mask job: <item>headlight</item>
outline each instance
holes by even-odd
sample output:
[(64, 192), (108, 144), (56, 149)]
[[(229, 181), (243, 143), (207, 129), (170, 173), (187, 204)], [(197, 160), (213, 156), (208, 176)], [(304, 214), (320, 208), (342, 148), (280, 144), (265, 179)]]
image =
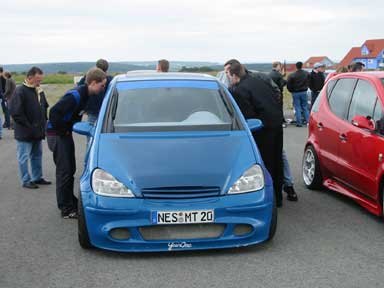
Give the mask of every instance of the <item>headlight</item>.
[(126, 187), (125, 185), (118, 181), (110, 174), (101, 169), (95, 169), (92, 175), (92, 185), (93, 191), (97, 194), (105, 196), (116, 197), (135, 197), (131, 190)]
[(264, 176), (262, 168), (258, 165), (254, 165), (249, 169), (235, 182), (233, 186), (229, 189), (228, 194), (234, 194), (250, 192), (259, 190), (263, 188), (264, 188)]

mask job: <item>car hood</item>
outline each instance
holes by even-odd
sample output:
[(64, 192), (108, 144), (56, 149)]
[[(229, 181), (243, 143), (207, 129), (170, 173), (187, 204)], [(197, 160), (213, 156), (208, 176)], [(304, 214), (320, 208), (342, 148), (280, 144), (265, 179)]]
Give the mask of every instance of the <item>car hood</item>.
[(176, 132), (109, 134), (100, 134), (98, 143), (97, 166), (111, 174), (133, 191), (136, 196), (142, 196), (142, 189), (158, 189), (164, 187), (219, 187), (221, 194), (225, 193), (246, 170), (256, 162), (260, 163), (259, 155), (255, 155), (250, 138), (245, 131), (235, 131), (233, 132), (202, 132), (184, 133)]

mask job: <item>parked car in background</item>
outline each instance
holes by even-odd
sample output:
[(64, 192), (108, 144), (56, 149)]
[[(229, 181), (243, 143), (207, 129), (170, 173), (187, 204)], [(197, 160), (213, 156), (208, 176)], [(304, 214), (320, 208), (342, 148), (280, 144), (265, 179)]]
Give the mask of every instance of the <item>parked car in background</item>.
[(305, 185), (311, 189), (318, 189), (324, 186), (329, 189), (343, 194), (353, 199), (371, 212), (378, 216), (383, 216), (384, 166), (384, 120), (383, 116), (384, 90), (384, 72), (362, 72), (358, 73), (344, 73), (335, 76), (327, 82), (320, 95), (314, 104), (310, 115), (308, 139), (306, 145), (303, 159), (302, 174)]
[(277, 214), (271, 177), (265, 168), (250, 131), (262, 128), (261, 120), (251, 119), (245, 121), (228, 90), (215, 78), (208, 75), (176, 73), (148, 73), (140, 72), (116, 76), (109, 87), (103, 103), (96, 128), (83, 121), (74, 125), (75, 132), (92, 137), (85, 168), (80, 183), (78, 233), (80, 245), (84, 248), (96, 247), (118, 251), (159, 251), (205, 249), (246, 246), (270, 240), (275, 235)]

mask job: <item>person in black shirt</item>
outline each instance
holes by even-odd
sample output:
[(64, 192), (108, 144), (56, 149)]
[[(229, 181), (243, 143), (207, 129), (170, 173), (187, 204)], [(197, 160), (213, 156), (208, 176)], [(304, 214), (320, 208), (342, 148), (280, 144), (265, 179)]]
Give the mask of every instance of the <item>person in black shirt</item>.
[(302, 69), (303, 63), (298, 61), (296, 64), (297, 71), (293, 73), (288, 76), (287, 85), (288, 90), (292, 95), (296, 118), (297, 123), (296, 126), (301, 127), (303, 126), (302, 117), (302, 113), (303, 113), (305, 124), (307, 124), (309, 119), (309, 115), (307, 99), (307, 92), (309, 85), (309, 73)]
[[(280, 62), (278, 61), (276, 61), (272, 63), (272, 70), (269, 74), (269, 76), (278, 87), (280, 91), (281, 103), (282, 109), (284, 109), (283, 106), (283, 99), (284, 101), (283, 94), (284, 86), (286, 86), (287, 82), (284, 78), (285, 74), (285, 70), (282, 75), (282, 66)], [(283, 119), (283, 127), (286, 128), (286, 122), (284, 118)]]
[(252, 133), (255, 141), (256, 142), (265, 165), (273, 180), (276, 203), (278, 207), (282, 206), (283, 167), (282, 158), (283, 141), (282, 118), (283, 120), (281, 105), (277, 100), (271, 87), (264, 81), (257, 77), (252, 77), (246, 73), (244, 67), (239, 63), (228, 64), (227, 74), (230, 80), (231, 84), (230, 90), (242, 113), (246, 119), (255, 118), (260, 119), (263, 123), (263, 129)]
[(87, 72), (86, 77), (85, 84), (68, 91), (51, 109), (49, 115), (49, 121), (47, 127), (47, 136), (49, 149), (53, 152), (53, 157), (56, 167), (56, 188), (57, 204), (63, 218), (77, 218), (77, 199), (74, 195), (74, 176), (76, 169), (75, 148), (72, 136), (72, 128), (75, 123), (81, 121), (83, 113), (89, 99), (99, 94), (105, 89), (107, 75), (100, 68), (92, 68)]
[(325, 73), (324, 75), (325, 68), (325, 64), (318, 62), (314, 64), (314, 69), (311, 71), (310, 76), (309, 87), (311, 91), (311, 107), (312, 107), (315, 101), (324, 85), (325, 81)]
[(4, 122), (2, 128), (9, 128), (10, 126), (10, 115), (8, 106), (8, 102), (6, 98), (4, 96), (6, 83), (6, 79), (3, 74), (3, 67), (0, 67), (0, 96), (1, 106), (3, 111), (4, 117)]

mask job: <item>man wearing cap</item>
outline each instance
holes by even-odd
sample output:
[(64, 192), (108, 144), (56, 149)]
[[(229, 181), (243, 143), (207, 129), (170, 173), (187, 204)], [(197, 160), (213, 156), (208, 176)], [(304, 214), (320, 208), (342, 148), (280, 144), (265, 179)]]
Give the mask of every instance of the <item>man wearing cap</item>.
[(309, 89), (310, 87), (311, 93), (311, 105), (312, 107), (316, 99), (324, 85), (325, 81), (325, 77), (324, 73), (325, 69), (325, 64), (318, 62), (314, 64), (314, 68), (310, 74)]

